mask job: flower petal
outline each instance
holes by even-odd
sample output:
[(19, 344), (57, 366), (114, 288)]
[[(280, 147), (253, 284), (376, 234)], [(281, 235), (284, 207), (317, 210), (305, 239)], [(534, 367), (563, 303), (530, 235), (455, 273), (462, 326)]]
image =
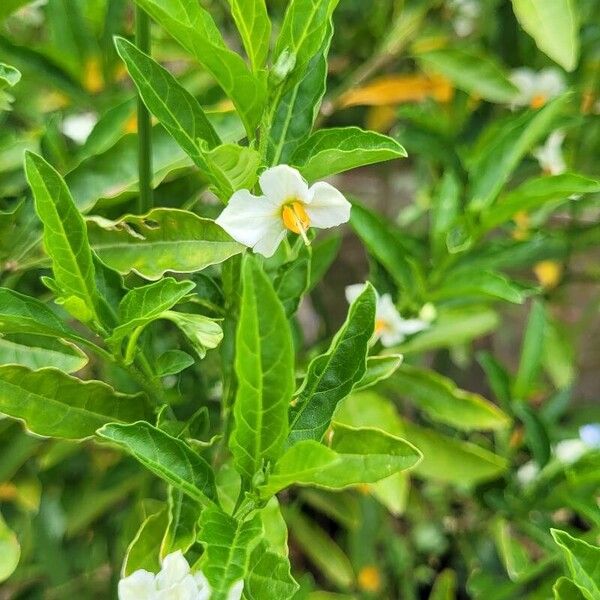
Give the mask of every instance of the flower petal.
[(158, 600), (198, 600), (200, 597), (198, 593), (198, 588), (194, 576), (191, 574), (187, 574), (181, 581), (170, 587), (162, 590), (157, 593), (156, 598)]
[(274, 203), (281, 207), (286, 202), (295, 199), (307, 202), (309, 198), (309, 190), (308, 185), (299, 172), (299, 171), (287, 165), (278, 165), (264, 171), (260, 176), (259, 180), (260, 186), (264, 194)]
[(156, 577), (157, 590), (166, 590), (174, 586), (183, 580), (186, 576), (190, 574), (190, 566), (180, 550), (166, 556), (162, 562), (162, 568)]
[(244, 580), (239, 580), (233, 584), (228, 593), (226, 600), (240, 600), (243, 590), (244, 584)]
[(249, 247), (255, 247), (266, 235), (270, 240), (273, 236), (273, 231), (277, 228), (277, 234), (285, 231), (279, 213), (279, 208), (263, 196), (258, 197), (253, 195), (247, 190), (239, 190), (233, 194), (228, 204), (216, 220), (217, 224), (221, 226), (227, 233), (237, 241)]
[(197, 585), (198, 593), (197, 600), (209, 600), (211, 595), (212, 590), (210, 585), (207, 579), (203, 573), (200, 571), (193, 575)]
[(318, 228), (329, 228), (339, 225), (348, 221), (350, 217), (351, 205), (341, 193), (333, 186), (325, 182), (317, 182), (310, 189), (311, 197), (310, 201), (305, 208), (310, 218), (310, 226)]
[(129, 576), (120, 580), (118, 586), (118, 596), (119, 600), (154, 600), (156, 590), (155, 579), (155, 575), (145, 570), (137, 570)]
[(287, 232), (279, 222), (274, 222), (270, 227), (265, 229), (262, 236), (253, 247), (254, 251), (268, 258), (274, 254), (281, 242), (286, 236)]
[(557, 68), (549, 67), (541, 70), (537, 75), (537, 83), (538, 93), (543, 93), (549, 98), (555, 97), (561, 94), (565, 88), (565, 80), (562, 72)]

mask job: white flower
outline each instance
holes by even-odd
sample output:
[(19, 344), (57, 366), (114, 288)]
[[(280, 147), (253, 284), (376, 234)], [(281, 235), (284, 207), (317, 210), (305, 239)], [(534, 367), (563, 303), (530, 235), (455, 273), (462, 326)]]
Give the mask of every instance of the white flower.
[(540, 471), (540, 469), (536, 462), (530, 461), (521, 466), (517, 471), (516, 475), (519, 482), (522, 486), (526, 486), (530, 483), (536, 478)]
[[(205, 577), (201, 572), (193, 574), (187, 561), (180, 550), (166, 556), (162, 562), (161, 571), (156, 575), (144, 570), (139, 570), (119, 582), (118, 591), (119, 600), (210, 600), (211, 589)], [(240, 600), (238, 596), (235, 600)]]
[(600, 449), (600, 423), (594, 423), (588, 424), (581, 426), (579, 430), (580, 439), (591, 449)]
[(272, 256), (289, 230), (302, 236), (306, 244), (309, 244), (306, 232), (310, 227), (329, 228), (349, 221), (351, 205), (337, 189), (325, 182), (319, 182), (309, 187), (298, 171), (286, 165), (280, 165), (265, 170), (259, 178), (259, 182), (263, 195), (255, 196), (248, 190), (243, 189), (235, 192), (216, 222), (236, 240), (266, 257)]
[(537, 72), (531, 69), (523, 67), (512, 71), (510, 78), (512, 82), (518, 89), (518, 93), (513, 99), (512, 103), (513, 107), (518, 106), (529, 106), (533, 108), (539, 108), (551, 99), (559, 95), (564, 91), (566, 86), (563, 74), (559, 69), (550, 67)]
[(80, 114), (71, 115), (63, 119), (61, 127), (62, 133), (76, 142), (76, 143), (81, 144), (85, 143), (97, 122), (97, 117), (94, 113), (89, 112)]
[(565, 135), (562, 131), (556, 130), (548, 137), (544, 145), (537, 148), (533, 151), (533, 155), (537, 160), (542, 170), (546, 173), (552, 175), (557, 175), (566, 172), (566, 165), (563, 156), (562, 149), (562, 145)]
[[(375, 328), (374, 335), (374, 340), (380, 339), (383, 345), (387, 347), (396, 345), (402, 342), (407, 335), (411, 335), (426, 329), (429, 327), (429, 322), (419, 319), (403, 319), (397, 310), (389, 293), (377, 297)], [(365, 284), (356, 284), (346, 287), (345, 292), (348, 303), (352, 303), (364, 290)]]
[(480, 3), (476, 0), (450, 0), (449, 5), (454, 14), (452, 25), (456, 33), (460, 37), (467, 37), (475, 30), (476, 24), (481, 11)]
[(588, 450), (588, 448), (582, 440), (578, 439), (568, 439), (560, 442), (554, 447), (554, 454), (559, 461), (565, 464), (571, 464), (579, 460)]

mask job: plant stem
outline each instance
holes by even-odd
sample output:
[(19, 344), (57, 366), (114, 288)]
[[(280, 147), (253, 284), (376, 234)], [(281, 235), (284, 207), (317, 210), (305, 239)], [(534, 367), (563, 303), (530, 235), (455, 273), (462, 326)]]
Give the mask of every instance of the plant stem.
[[(138, 213), (142, 214), (147, 212), (153, 208), (152, 187), (152, 165), (151, 116), (140, 95), (138, 95), (137, 106), (138, 153), (139, 190), (138, 203)], [(136, 24), (135, 39), (137, 47), (146, 54), (150, 54), (150, 20), (148, 15), (136, 4), (135, 15)]]

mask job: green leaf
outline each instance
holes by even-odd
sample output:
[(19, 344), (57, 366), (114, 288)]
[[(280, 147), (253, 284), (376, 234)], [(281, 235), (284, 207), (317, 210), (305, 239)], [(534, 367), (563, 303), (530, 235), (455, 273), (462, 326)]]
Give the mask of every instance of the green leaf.
[(335, 585), (342, 588), (349, 588), (355, 583), (355, 575), (349, 558), (340, 547), (332, 538), (330, 534), (325, 532), (320, 526), (297, 510), (287, 510), (284, 514), (289, 526), (292, 537), (303, 553), (317, 568), (323, 575)]
[(235, 370), (238, 384), (234, 408), (235, 425), (230, 440), (230, 447), (238, 471), (249, 481), (267, 463), (278, 457), (284, 445), (288, 432), (288, 407), (294, 391), (294, 361), (291, 335), (286, 315), (269, 279), (255, 260), (247, 256), (242, 266), (242, 281), (243, 291), (236, 340)]
[(245, 578), (248, 568), (251, 552), (258, 542), (262, 531), (262, 527), (259, 515), (255, 514), (252, 518), (246, 521), (235, 519), (216, 507), (209, 507), (203, 510), (200, 518), (198, 539), (204, 546), (204, 553), (201, 559), (201, 567), (212, 588), (211, 600), (227, 600), (229, 592), (233, 586)]
[(312, 134), (297, 148), (290, 160), (301, 172), (307, 180), (312, 181), (362, 166), (395, 159), (406, 156), (406, 152), (402, 146), (393, 139), (385, 135), (371, 131), (366, 131), (356, 127), (322, 129)]
[(354, 392), (360, 391), (376, 385), (376, 384), (389, 378), (395, 373), (402, 363), (403, 359), (402, 355), (390, 354), (392, 355), (376, 356), (368, 357), (365, 374), (355, 385), (353, 389)]
[(543, 467), (547, 464), (551, 457), (551, 447), (550, 440), (546, 425), (538, 413), (528, 405), (522, 402), (513, 403), (513, 413), (520, 419), (524, 426), (525, 432), (525, 441), (539, 466)]
[(201, 360), (204, 358), (207, 350), (216, 348), (220, 343), (223, 338), (223, 331), (219, 324), (213, 319), (202, 315), (171, 311), (167, 311), (162, 314), (162, 318), (172, 321), (186, 337)]
[(260, 69), (264, 67), (269, 50), (270, 43), (271, 25), (267, 11), (265, 0), (228, 0), (231, 12), (243, 42), (244, 48), (255, 73)]
[(0, 365), (0, 412), (25, 422), (28, 429), (38, 435), (74, 439), (82, 439), (92, 436), (98, 428), (111, 421), (129, 422), (150, 417), (145, 397), (141, 395), (128, 395), (115, 392), (110, 386), (98, 381), (84, 381), (70, 376), (56, 369), (47, 368), (36, 371), (17, 365)]
[(517, 213), (521, 211), (529, 212), (567, 201), (572, 194), (598, 193), (600, 189), (600, 181), (572, 173), (564, 173), (559, 175), (549, 176), (543, 176), (527, 180), (519, 186), (500, 198), (492, 210), (485, 212), (483, 216), (483, 224), (486, 229), (490, 229), (508, 221)]
[(442, 376), (428, 369), (409, 365), (402, 365), (390, 381), (391, 386), (401, 395), (410, 399), (433, 419), (437, 421), (465, 431), (478, 430), (495, 430), (507, 427), (510, 423), (510, 418), (496, 406), (478, 394), (472, 393), (458, 388), (451, 379)]
[(395, 232), (381, 216), (361, 205), (355, 203), (352, 208), (350, 224), (369, 252), (385, 269), (406, 294), (411, 294), (414, 289), (414, 280), (412, 270), (407, 258), (407, 253), (397, 240)]
[(288, 318), (295, 314), (302, 299), (307, 290), (310, 283), (311, 267), (312, 247), (304, 245), (299, 249), (297, 256), (287, 263), (280, 267), (274, 280), (273, 285), (277, 295), (285, 309), (285, 313)]
[(209, 504), (217, 501), (216, 485), (213, 470), (207, 462), (182, 441), (174, 438), (146, 422), (139, 422), (128, 425), (110, 423), (99, 429), (97, 433), (101, 438), (116, 444), (156, 475), (182, 491), (192, 498), (204, 504)]
[(428, 600), (455, 600), (456, 598), (457, 577), (455, 571), (447, 568), (440, 572), (436, 578), (431, 592), (429, 596)]
[(293, 598), (299, 587), (290, 572), (290, 561), (285, 557), (271, 551), (265, 541), (261, 541), (251, 554), (244, 586), (244, 597), (248, 600), (264, 600), (268, 598), (276, 598), (280, 600), (289, 600)]
[(371, 284), (367, 284), (363, 292), (351, 305), (345, 322), (334, 338), (327, 352), (313, 359), (309, 365), (306, 377), (290, 410), (290, 433), (288, 441), (290, 445), (304, 439), (320, 440), (327, 429), (339, 401), (349, 394), (354, 384), (361, 380), (366, 370), (366, 361), (368, 350), (368, 345), (374, 331), (376, 296), (375, 291)]
[(517, 94), (518, 90), (511, 82), (504, 68), (492, 56), (468, 50), (455, 48), (445, 48), (417, 54), (417, 60), (428, 69), (440, 73), (452, 81), (458, 88), (493, 102), (509, 102)]
[(0, 62), (0, 89), (7, 86), (12, 87), (18, 83), (21, 78), (21, 74), (19, 70), (12, 66), (4, 63)]
[(88, 358), (78, 347), (70, 343), (47, 337), (25, 334), (0, 337), (0, 364), (16, 364), (28, 367), (34, 370), (46, 367), (54, 367), (68, 373), (79, 371), (88, 363)]
[(8, 526), (0, 513), (0, 582), (6, 581), (11, 575), (17, 567), (21, 556), (21, 548), (18, 540), (15, 534)]
[(291, 0), (288, 4), (282, 26), (276, 42), (274, 54), (274, 64), (281, 60), (284, 53), (293, 61), (294, 66), (292, 72), (288, 76), (288, 81), (293, 82), (303, 76), (310, 61), (322, 46), (327, 34), (331, 17), (339, 0)]
[(142, 523), (134, 538), (127, 549), (123, 564), (123, 576), (128, 576), (138, 570), (143, 569), (150, 572), (157, 573), (160, 569), (160, 563), (159, 548), (167, 526), (167, 510), (163, 509), (148, 516)]
[(194, 364), (194, 358), (185, 352), (174, 349), (172, 350), (168, 350), (158, 357), (155, 367), (155, 370), (158, 377), (164, 377), (177, 374)]
[(491, 205), (506, 182), (523, 157), (546, 135), (551, 131), (557, 118), (569, 100), (570, 96), (566, 95), (555, 99), (539, 110), (535, 111), (527, 111), (508, 120), (500, 130), (495, 132), (494, 138), (489, 140), (486, 146), (469, 165), (470, 189), (470, 207), (475, 211), (482, 211)]
[(552, 536), (561, 549), (572, 577), (574, 583), (588, 600), (600, 600), (600, 548), (589, 544), (583, 540), (572, 537), (567, 532), (556, 529), (551, 529)]
[(327, 69), (327, 57), (333, 33), (333, 25), (329, 24), (322, 45), (310, 61), (305, 73), (298, 83), (285, 92), (277, 105), (270, 129), (267, 150), (267, 160), (270, 165), (281, 164), (288, 164), (297, 146), (308, 137), (313, 127), (326, 89)]
[(234, 191), (241, 189), (253, 189), (257, 179), (257, 172), (261, 162), (259, 153), (251, 148), (240, 146), (236, 144), (225, 144), (205, 152), (210, 177), (216, 187), (217, 194), (224, 202), (228, 202)]
[(510, 386), (510, 377), (506, 370), (502, 365), (490, 352), (483, 351), (476, 354), (478, 361), (486, 375), (489, 387), (493, 392), (496, 398), (506, 410), (510, 406), (512, 396)]
[(519, 400), (525, 400), (529, 392), (535, 383), (541, 364), (542, 353), (541, 352), (544, 342), (546, 323), (546, 318), (545, 309), (542, 303), (536, 301), (532, 305), (530, 314), (522, 344), (519, 367), (513, 386), (513, 397)]
[(102, 219), (88, 219), (89, 236), (93, 248), (103, 262), (113, 269), (123, 274), (134, 271), (146, 279), (157, 280), (167, 271), (182, 273), (188, 273), (202, 270), (211, 265), (220, 263), (243, 250), (244, 246), (234, 241), (227, 233), (211, 220), (202, 218), (188, 211), (165, 208), (157, 208), (142, 216), (128, 215), (117, 221), (109, 221)]
[(65, 325), (59, 318), (47, 305), (36, 299), (5, 288), (0, 288), (0, 333), (27, 333), (64, 338), (76, 341), (81, 339), (76, 332)]
[(54, 278), (62, 295), (60, 300), (68, 311), (81, 321), (101, 324), (99, 307), (100, 299), (95, 282), (95, 270), (84, 221), (75, 205), (67, 187), (59, 173), (40, 156), (28, 151), (25, 156), (25, 168), (28, 181), (34, 195), (36, 210), (44, 226), (44, 245), (52, 261)]
[(585, 598), (580, 590), (572, 580), (566, 577), (560, 577), (553, 586), (554, 600), (585, 600)]
[(132, 289), (124, 296), (119, 305), (119, 320), (120, 324), (113, 332), (108, 341), (112, 344), (117, 345), (127, 336), (135, 332), (135, 339), (146, 325), (159, 318), (169, 309), (182, 300), (196, 285), (191, 281), (177, 281), (171, 277), (166, 277), (154, 283)]
[(520, 541), (513, 533), (509, 522), (499, 517), (494, 524), (493, 529), (497, 550), (508, 575), (511, 580), (516, 581), (531, 567), (531, 562), (526, 550)]
[(488, 333), (496, 328), (499, 321), (497, 313), (487, 307), (469, 307), (443, 310), (439, 311), (436, 321), (426, 330), (397, 346), (393, 349), (405, 354), (414, 353), (420, 353), (434, 349), (458, 345), (475, 339)]
[(254, 76), (241, 57), (227, 47), (216, 24), (208, 12), (195, 0), (136, 0), (136, 2), (160, 24), (210, 72), (234, 104), (245, 126), (247, 133), (252, 137), (256, 126), (261, 118), (266, 98), (266, 87), (264, 78)]
[(115, 37), (115, 46), (147, 107), (193, 160), (200, 167), (206, 172), (208, 171), (204, 154), (199, 144), (199, 140), (203, 140), (211, 148), (219, 145), (221, 140), (196, 99), (164, 68), (134, 45), (123, 38)]
[(523, 303), (526, 296), (523, 290), (504, 275), (493, 271), (481, 271), (468, 271), (458, 274), (452, 274), (427, 297), (433, 301), (463, 299), (470, 297), (477, 298), (495, 298), (518, 304)]
[(335, 260), (339, 251), (341, 244), (341, 236), (337, 235), (330, 235), (322, 240), (311, 243), (311, 258), (310, 279), (307, 291), (311, 291), (323, 278)]
[(579, 32), (580, 21), (579, 17), (578, 4), (575, 0), (512, 0), (513, 10), (521, 26), (534, 40), (539, 49), (561, 66), (568, 71), (573, 71), (577, 65), (579, 56), (580, 45)]
[(374, 483), (413, 466), (420, 460), (421, 456), (416, 448), (402, 439), (377, 429), (357, 428), (334, 422), (331, 449), (312, 440), (303, 440), (288, 449), (277, 463), (262, 492), (266, 495), (273, 494), (290, 485), (306, 485), (335, 490), (368, 483)]
[(196, 539), (196, 527), (199, 515), (201, 511), (201, 506), (198, 502), (182, 492), (181, 490), (173, 487), (169, 488), (168, 503), (168, 521), (160, 549), (161, 558), (180, 549), (184, 554), (194, 543)]
[(335, 420), (356, 428), (366, 427), (375, 428), (394, 436), (400, 437), (414, 445), (422, 453), (423, 458), (414, 468), (414, 472), (423, 477), (453, 483), (459, 485), (474, 485), (480, 482), (498, 477), (506, 470), (507, 464), (504, 459), (474, 444), (451, 438), (438, 433), (432, 429), (422, 428), (400, 417), (395, 407), (390, 400), (372, 392), (361, 392), (350, 396), (343, 401), (335, 415)]

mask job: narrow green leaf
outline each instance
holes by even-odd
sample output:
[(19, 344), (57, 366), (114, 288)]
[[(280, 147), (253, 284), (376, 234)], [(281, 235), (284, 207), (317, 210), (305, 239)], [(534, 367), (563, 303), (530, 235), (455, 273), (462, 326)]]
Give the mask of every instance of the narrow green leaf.
[(492, 56), (468, 50), (455, 48), (438, 49), (417, 54), (417, 60), (427, 68), (443, 75), (452, 81), (459, 88), (493, 102), (509, 102), (517, 94), (518, 90), (511, 82), (506, 71)]
[(456, 598), (457, 577), (455, 571), (448, 569), (444, 569), (436, 578), (431, 592), (429, 596), (428, 600), (455, 600)]
[(329, 23), (322, 45), (310, 61), (305, 73), (297, 83), (284, 93), (276, 108), (269, 134), (267, 150), (267, 159), (269, 164), (288, 164), (297, 146), (308, 137), (312, 129), (320, 107), (326, 89), (327, 69), (327, 58), (333, 33), (333, 25)]
[(555, 99), (539, 110), (535, 111), (528, 111), (509, 120), (500, 131), (496, 131), (494, 136), (469, 167), (470, 181), (470, 206), (475, 211), (482, 211), (491, 205), (517, 165), (525, 155), (529, 151), (546, 135), (551, 131), (554, 126), (556, 119), (569, 101), (570, 96), (566, 95)]
[(88, 362), (88, 358), (78, 347), (72, 344), (58, 339), (28, 334), (18, 334), (0, 337), (0, 364), (18, 364), (34, 370), (46, 367), (54, 367), (68, 373), (72, 373), (81, 370)]
[(248, 600), (263, 600), (267, 598), (276, 598), (280, 600), (289, 600), (293, 598), (299, 587), (290, 572), (291, 567), (289, 559), (270, 550), (265, 541), (261, 541), (251, 554), (248, 570), (245, 580), (244, 591), (244, 597)]
[(522, 344), (519, 367), (513, 386), (513, 397), (519, 400), (525, 400), (529, 392), (534, 384), (541, 365), (541, 352), (544, 342), (546, 323), (546, 318), (545, 309), (542, 303), (535, 301), (532, 305), (530, 314)]
[(306, 292), (310, 283), (311, 269), (312, 247), (304, 245), (300, 248), (297, 256), (289, 262), (281, 266), (278, 271), (273, 283), (274, 288), (284, 308), (286, 315), (288, 318), (295, 314), (302, 298)]
[(403, 396), (408, 398), (435, 420), (465, 431), (478, 430), (495, 430), (507, 427), (510, 423), (510, 418), (496, 406), (478, 394), (472, 393), (458, 388), (452, 380), (427, 369), (410, 365), (403, 365), (396, 372), (390, 381), (391, 387)]
[(108, 342), (118, 344), (128, 335), (134, 332), (138, 332), (154, 320), (160, 318), (163, 313), (182, 300), (196, 285), (191, 281), (177, 281), (173, 278), (167, 277), (156, 282), (130, 290), (121, 301), (119, 307), (119, 326), (115, 328)]
[(386, 380), (395, 373), (402, 363), (403, 359), (402, 355), (390, 354), (392, 355), (376, 356), (368, 357), (365, 374), (355, 385), (353, 389), (354, 392), (363, 390), (373, 386), (382, 381)]
[(513, 10), (522, 28), (533, 38), (540, 50), (568, 71), (573, 71), (577, 65), (579, 56), (580, 45), (579, 32), (580, 21), (579, 17), (578, 4), (575, 0), (512, 0)]
[(290, 411), (290, 433), (288, 441), (291, 445), (303, 439), (320, 440), (327, 429), (339, 401), (349, 394), (353, 387), (364, 375), (369, 341), (373, 333), (375, 318), (376, 295), (373, 287), (367, 283), (363, 292), (351, 305), (345, 322), (334, 338), (327, 353), (318, 356), (311, 361), (304, 381)]
[(174, 349), (167, 351), (158, 357), (155, 367), (157, 376), (162, 377), (177, 374), (194, 364), (194, 358), (185, 352)]
[(70, 376), (56, 369), (47, 368), (36, 371), (17, 365), (0, 365), (0, 412), (25, 422), (28, 429), (39, 435), (72, 439), (83, 439), (92, 436), (97, 429), (105, 424), (113, 421), (126, 422), (149, 418), (150, 414), (145, 397), (141, 395), (128, 395), (115, 392), (110, 386), (98, 381), (84, 381)]
[(481, 366), (485, 373), (490, 387), (499, 403), (506, 409), (510, 406), (512, 396), (510, 386), (510, 376), (503, 366), (490, 352), (482, 351), (477, 354), (477, 360)]
[(206, 170), (206, 163), (198, 141), (203, 140), (210, 149), (220, 144), (221, 140), (196, 99), (165, 69), (150, 57), (124, 38), (115, 37), (115, 45), (145, 104), (198, 166)]
[(519, 211), (529, 212), (552, 205), (567, 201), (571, 195), (577, 194), (598, 193), (600, 189), (600, 181), (572, 173), (564, 173), (559, 175), (549, 176), (543, 176), (527, 180), (519, 186), (500, 198), (492, 210), (485, 212), (483, 216), (483, 224), (486, 229), (490, 229), (508, 221)]
[(123, 275), (133, 271), (147, 279), (154, 280), (158, 279), (167, 271), (185, 273), (200, 271), (211, 265), (220, 263), (243, 250), (244, 246), (236, 242), (223, 230), (211, 220), (202, 218), (188, 211), (165, 208), (157, 208), (143, 216), (128, 215), (115, 222), (102, 219), (88, 219), (88, 229), (91, 243), (94, 250), (105, 264)]
[(549, 461), (551, 457), (551, 445), (547, 427), (538, 413), (527, 404), (523, 402), (515, 402), (512, 408), (515, 415), (520, 419), (524, 426), (525, 434), (525, 441), (527, 446), (530, 450), (539, 466), (544, 467)]
[(235, 105), (249, 135), (253, 136), (255, 128), (261, 118), (266, 98), (266, 87), (264, 77), (255, 77), (246, 65), (243, 59), (227, 47), (216, 24), (208, 12), (195, 0), (135, 0), (145, 10), (160, 24), (209, 71)]
[(141, 569), (155, 573), (160, 570), (160, 563), (159, 548), (167, 526), (167, 510), (164, 509), (149, 515), (142, 523), (134, 538), (127, 549), (123, 564), (123, 576), (129, 576), (134, 572)]
[(587, 600), (600, 600), (600, 548), (589, 544), (583, 540), (572, 537), (567, 532), (556, 529), (551, 529), (551, 533), (555, 541), (561, 548), (573, 581), (580, 590)]
[(194, 544), (196, 537), (196, 526), (201, 510), (201, 505), (195, 500), (185, 494), (179, 489), (172, 487), (169, 490), (168, 501), (168, 521), (160, 549), (161, 558), (178, 550), (184, 553)]
[(493, 271), (465, 271), (463, 273), (450, 275), (439, 287), (429, 294), (428, 298), (433, 301), (473, 298), (495, 298), (518, 304), (523, 303), (526, 296), (525, 292), (504, 275)]
[(127, 425), (110, 423), (99, 429), (96, 433), (102, 438), (118, 445), (126, 452), (130, 454), (149, 470), (175, 487), (181, 490), (192, 498), (204, 504), (209, 504), (217, 501), (216, 485), (213, 470), (207, 462), (182, 441), (174, 438), (146, 422), (140, 422)]
[(269, 50), (270, 41), (271, 25), (267, 11), (265, 0), (228, 0), (231, 12), (243, 42), (244, 48), (255, 73), (260, 69), (264, 67)]
[(288, 433), (288, 407), (294, 390), (293, 353), (291, 334), (285, 312), (268, 278), (256, 261), (249, 256), (243, 261), (242, 278), (243, 291), (236, 340), (235, 370), (238, 384), (234, 408), (235, 426), (230, 439), (230, 446), (238, 470), (248, 481), (267, 463), (277, 458), (281, 451)]
[(411, 294), (414, 289), (414, 277), (404, 248), (399, 244), (394, 232), (388, 223), (380, 216), (363, 206), (355, 203), (352, 208), (350, 224), (356, 233), (373, 256), (387, 271), (406, 294)]
[(288, 81), (292, 82), (303, 76), (310, 61), (321, 47), (326, 36), (332, 14), (339, 0), (291, 0), (288, 4), (282, 26), (276, 42), (274, 54), (274, 63), (281, 61), (284, 54), (290, 57), (294, 65), (292, 73), (288, 75)]
[(258, 542), (262, 531), (262, 527), (259, 515), (255, 514), (250, 520), (244, 521), (235, 519), (216, 507), (209, 507), (203, 510), (200, 518), (198, 539), (204, 546), (204, 553), (201, 559), (201, 567), (212, 588), (211, 600), (226, 600), (232, 587), (240, 584), (246, 576), (251, 553)]
[(295, 151), (291, 159), (292, 164), (296, 165), (307, 180), (312, 181), (362, 166), (395, 159), (406, 156), (406, 151), (397, 141), (385, 135), (371, 131), (367, 131), (354, 127), (322, 129), (309, 136)]
[(84, 220), (76, 207), (67, 187), (59, 173), (40, 156), (27, 151), (25, 158), (26, 175), (34, 195), (36, 210), (44, 226), (44, 245), (52, 261), (54, 277), (62, 295), (60, 299), (75, 317), (85, 322), (92, 321), (100, 325), (99, 309), (100, 301), (95, 282), (95, 271)]
[(32, 297), (24, 295), (6, 288), (0, 288), (0, 333), (28, 333), (69, 339), (75, 341), (81, 339), (76, 332), (65, 325), (59, 318), (47, 305)]
[(12, 530), (8, 526), (0, 513), (0, 582), (6, 581), (11, 575), (17, 567), (21, 556), (21, 548), (16, 536)]

